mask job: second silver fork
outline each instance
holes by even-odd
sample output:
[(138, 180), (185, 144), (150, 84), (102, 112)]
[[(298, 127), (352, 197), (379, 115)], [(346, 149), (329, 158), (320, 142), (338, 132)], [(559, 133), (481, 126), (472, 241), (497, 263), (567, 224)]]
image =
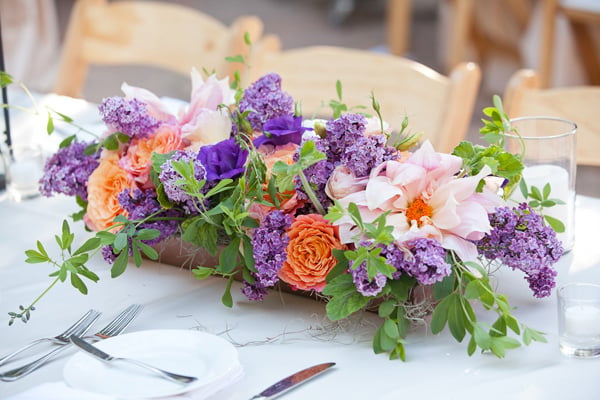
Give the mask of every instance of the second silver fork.
[[(128, 326), (143, 309), (142, 305), (133, 304), (124, 310), (103, 328), (93, 335), (85, 336), (88, 339), (95, 339), (99, 340), (118, 335)], [(72, 346), (72, 344), (65, 344), (59, 346), (41, 357), (23, 366), (5, 372), (0, 375), (0, 380), (7, 382), (14, 381), (23, 377), (36, 370), (54, 357), (59, 353)]]

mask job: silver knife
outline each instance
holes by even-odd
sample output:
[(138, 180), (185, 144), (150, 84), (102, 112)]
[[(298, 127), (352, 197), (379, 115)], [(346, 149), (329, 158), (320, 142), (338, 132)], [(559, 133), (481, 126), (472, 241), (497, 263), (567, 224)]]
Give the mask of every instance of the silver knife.
[(178, 374), (163, 370), (135, 359), (119, 357), (114, 357), (106, 353), (95, 346), (76, 336), (71, 336), (72, 343), (85, 352), (94, 356), (104, 362), (109, 363), (115, 361), (127, 362), (149, 370), (162, 377), (180, 384), (187, 384), (197, 380), (197, 378)]
[(255, 400), (259, 399), (264, 400), (269, 400), (274, 398), (295, 387), (324, 372), (337, 364), (333, 362), (329, 362), (320, 364), (304, 369), (289, 376), (277, 382), (253, 397), (249, 400)]

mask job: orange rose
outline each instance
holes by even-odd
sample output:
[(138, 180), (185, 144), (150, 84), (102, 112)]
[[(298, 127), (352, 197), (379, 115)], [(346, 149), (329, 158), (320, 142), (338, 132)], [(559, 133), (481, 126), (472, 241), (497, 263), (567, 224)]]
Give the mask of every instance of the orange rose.
[(329, 223), (319, 214), (298, 215), (287, 232), (290, 239), (287, 248), (287, 259), (279, 272), (280, 279), (289, 284), (294, 288), (304, 290), (309, 290), (313, 289), (320, 292), (325, 287), (325, 278), (337, 262), (332, 253), (332, 249), (345, 249), (346, 247), (340, 242), (337, 228)]
[(136, 186), (130, 178), (126, 171), (119, 167), (118, 162), (118, 155), (113, 152), (105, 152), (98, 166), (89, 177), (87, 186), (88, 192), (88, 203), (86, 215), (84, 219), (88, 227), (93, 230), (98, 231), (106, 229), (114, 225), (113, 220), (118, 215), (123, 215), (127, 216), (127, 212), (122, 208), (118, 200), (118, 195), (125, 189), (129, 188), (133, 190)]
[(131, 174), (132, 177), (141, 185), (146, 185), (149, 181), (149, 175), (151, 168), (151, 158), (153, 153), (165, 154), (177, 149), (181, 148), (182, 144), (181, 136), (177, 127), (166, 124), (162, 124), (155, 133), (146, 138), (133, 140), (122, 159), (119, 162), (121, 167)]

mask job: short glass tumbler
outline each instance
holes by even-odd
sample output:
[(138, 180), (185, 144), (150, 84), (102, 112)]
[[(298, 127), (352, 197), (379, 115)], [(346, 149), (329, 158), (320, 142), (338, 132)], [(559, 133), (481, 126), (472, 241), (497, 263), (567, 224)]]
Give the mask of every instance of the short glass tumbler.
[(558, 318), (559, 340), (560, 349), (563, 354), (568, 356), (584, 358), (600, 357), (600, 285), (587, 283), (570, 283), (558, 288)]

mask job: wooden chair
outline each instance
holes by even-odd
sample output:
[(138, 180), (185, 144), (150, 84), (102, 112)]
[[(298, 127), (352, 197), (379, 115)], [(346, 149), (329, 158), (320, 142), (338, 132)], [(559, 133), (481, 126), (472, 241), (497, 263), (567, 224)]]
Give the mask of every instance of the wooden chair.
[(281, 75), (283, 89), (290, 93), (301, 104), (303, 115), (331, 117), (331, 110), (327, 105), (329, 101), (336, 98), (336, 80), (342, 81), (342, 102), (350, 107), (367, 106), (366, 111), (374, 115), (370, 97), (372, 92), (380, 104), (383, 119), (389, 123), (392, 129), (398, 130), (407, 115), (411, 132), (423, 132), (438, 151), (451, 151), (455, 145), (466, 137), (481, 78), (479, 67), (472, 63), (459, 64), (447, 77), (422, 64), (402, 57), (349, 48), (316, 46), (294, 49), (281, 52), (262, 52), (256, 59), (250, 75), (255, 79), (269, 72), (275, 72)]
[[(514, 29), (519, 35), (524, 32), (528, 24), (532, 11), (532, 5), (530, 0), (503, 0), (476, 2), (472, 0), (446, 0), (446, 4), (451, 12), (451, 22), (448, 29), (449, 41), (444, 61), (445, 69), (449, 71), (461, 62), (474, 61), (483, 64), (495, 53), (516, 61), (522, 64), (519, 46), (519, 42), (513, 42), (507, 37), (503, 37), (498, 30), (507, 29)], [(470, 45), (473, 49), (476, 59), (469, 59), (468, 52)], [(488, 24), (490, 32), (486, 32), (483, 24)], [(489, 18), (497, 18), (500, 22), (489, 21)]]
[(252, 16), (241, 16), (229, 27), (219, 21), (192, 8), (165, 2), (132, 1), (110, 2), (106, 0), (78, 0), (74, 4), (66, 33), (58, 75), (54, 91), (59, 94), (77, 97), (81, 95), (90, 65), (140, 65), (156, 67), (188, 76), (193, 67), (215, 72), (221, 77), (232, 76), (235, 70), (245, 71), (243, 64), (226, 62), (225, 56), (249, 55), (249, 48), (244, 41), (246, 31), (254, 43), (260, 39), (263, 27), (259, 18)]
[(542, 87), (548, 87), (552, 74), (552, 66), (554, 54), (554, 42), (556, 19), (561, 15), (567, 18), (574, 36), (574, 42), (577, 48), (581, 61), (590, 84), (595, 85), (600, 85), (600, 59), (592, 34), (589, 29), (591, 26), (600, 27), (600, 8), (597, 3), (577, 1), (542, 0), (542, 20), (540, 50), (539, 80)]
[(512, 118), (523, 116), (548, 116), (561, 117), (574, 121), (577, 125), (577, 141), (576, 148), (577, 164), (583, 165), (600, 166), (600, 131), (598, 127), (598, 113), (600, 109), (600, 86), (588, 86), (542, 89), (538, 75), (533, 70), (519, 70), (511, 77), (504, 95), (504, 104), (507, 115)]

